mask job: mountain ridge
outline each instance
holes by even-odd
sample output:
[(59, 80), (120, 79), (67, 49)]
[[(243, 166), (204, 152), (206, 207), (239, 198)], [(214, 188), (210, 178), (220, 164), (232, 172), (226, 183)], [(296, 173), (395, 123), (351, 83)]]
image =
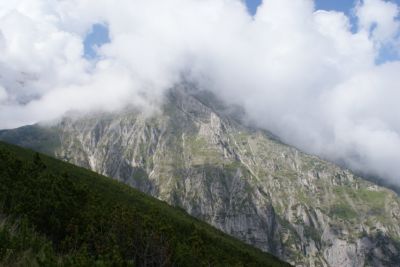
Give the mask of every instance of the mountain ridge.
[[(189, 213), (227, 233), (299, 266), (349, 266), (360, 265), (383, 266), (400, 262), (399, 230), (400, 206), (398, 196), (390, 190), (377, 186), (356, 176), (347, 170), (283, 144), (277, 138), (265, 131), (248, 126), (242, 122), (243, 112), (234, 108), (228, 108), (213, 96), (205, 93), (179, 88), (170, 92), (160, 114), (150, 117), (128, 109), (120, 113), (105, 113), (101, 116), (95, 115), (84, 115), (78, 118), (65, 118), (51, 127), (37, 126), (31, 135), (19, 130), (0, 132), (0, 140), (10, 135), (15, 141), (48, 149), (58, 158), (82, 166), (124, 182), (146, 193), (185, 209)], [(22, 130), (29, 132), (29, 127)]]

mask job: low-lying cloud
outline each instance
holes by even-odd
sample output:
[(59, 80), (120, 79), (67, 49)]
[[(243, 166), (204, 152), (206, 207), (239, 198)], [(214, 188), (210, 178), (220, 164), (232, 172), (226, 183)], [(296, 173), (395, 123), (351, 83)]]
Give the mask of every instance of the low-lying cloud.
[[(332, 160), (343, 161), (354, 169), (379, 175), (391, 181), (400, 183), (400, 118), (399, 113), (400, 91), (400, 61), (385, 62), (384, 53), (397, 54), (400, 50), (400, 32), (399, 7), (395, 3), (381, 0), (366, 0), (357, 2), (352, 12), (358, 21), (355, 28), (344, 13), (315, 10), (313, 0), (264, 0), (254, 17), (250, 16), (241, 0), (121, 0), (117, 2), (108, 0), (16, 0), (0, 2), (0, 128), (8, 128), (58, 118), (70, 110), (117, 109), (131, 103), (146, 110), (156, 107), (163, 93), (179, 81), (184, 73), (186, 78), (215, 93), (230, 103), (242, 105), (254, 122), (278, 135), (286, 142)], [(98, 58), (89, 60), (84, 54), (84, 39), (95, 23), (108, 26), (110, 42), (97, 48)]]

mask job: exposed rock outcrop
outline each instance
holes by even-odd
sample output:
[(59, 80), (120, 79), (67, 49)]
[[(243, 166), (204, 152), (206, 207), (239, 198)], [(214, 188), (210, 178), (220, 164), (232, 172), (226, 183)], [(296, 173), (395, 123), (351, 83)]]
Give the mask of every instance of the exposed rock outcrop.
[[(283, 144), (264, 131), (248, 127), (241, 123), (232, 110), (225, 107), (211, 96), (205, 93), (193, 93), (180, 89), (171, 92), (161, 113), (148, 117), (130, 108), (118, 113), (102, 113), (63, 119), (60, 123), (47, 129), (51, 134), (53, 140), (56, 133), (59, 141), (52, 151), (57, 157), (122, 181), (171, 204), (181, 207), (191, 214), (236, 237), (299, 266), (393, 266), (400, 264), (400, 247), (398, 241), (400, 237), (400, 202), (398, 196), (392, 191), (370, 183), (337, 166)], [(0, 132), (0, 139), (9, 139), (16, 133)], [(13, 141), (18, 143), (30, 134)]]

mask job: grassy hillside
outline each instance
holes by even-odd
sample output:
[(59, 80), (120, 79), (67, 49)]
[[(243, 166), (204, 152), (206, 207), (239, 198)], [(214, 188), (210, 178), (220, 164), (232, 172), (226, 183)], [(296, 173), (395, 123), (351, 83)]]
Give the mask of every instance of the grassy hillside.
[(204, 223), (188, 216), (184, 211), (173, 208), (162, 202), (149, 197), (138, 191), (111, 179), (31, 151), (0, 142), (0, 265), (5, 266), (289, 266), (274, 257), (228, 236)]

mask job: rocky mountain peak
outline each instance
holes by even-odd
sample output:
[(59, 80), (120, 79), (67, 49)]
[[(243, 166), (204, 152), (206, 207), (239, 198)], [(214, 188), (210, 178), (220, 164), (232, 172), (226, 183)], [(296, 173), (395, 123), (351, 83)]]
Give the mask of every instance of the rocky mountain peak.
[(170, 91), (160, 112), (151, 116), (143, 114), (132, 108), (114, 113), (91, 114), (72, 118), (66, 117), (54, 126), (46, 127), (36, 125), (26, 128), (0, 132), (0, 139), (42, 150), (59, 158), (124, 182), (164, 201), (184, 209), (190, 214), (213, 225), (227, 233), (298, 266), (389, 266), (400, 262), (400, 200), (394, 192), (359, 178), (347, 170), (283, 144), (266, 132), (243, 123), (245, 116), (242, 110), (226, 106), (211, 93), (181, 87)]

